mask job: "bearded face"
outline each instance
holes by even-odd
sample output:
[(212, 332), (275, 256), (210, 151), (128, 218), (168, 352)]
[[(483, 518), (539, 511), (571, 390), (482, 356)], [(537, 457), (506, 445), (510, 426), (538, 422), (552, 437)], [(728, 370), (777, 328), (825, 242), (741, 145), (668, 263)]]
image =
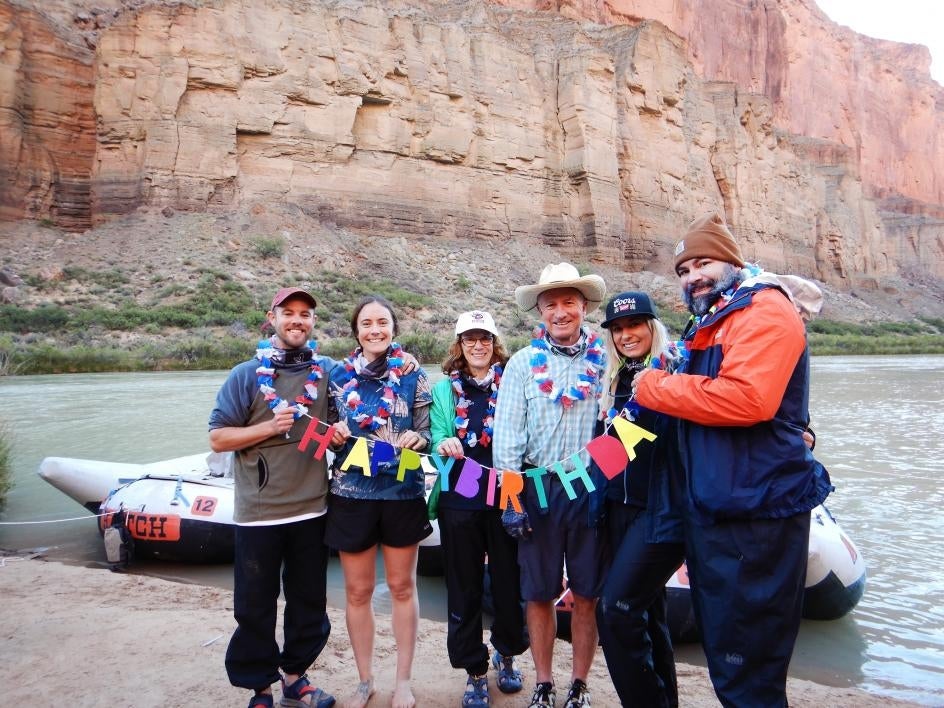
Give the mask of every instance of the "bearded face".
[(713, 306), (724, 292), (736, 286), (741, 280), (740, 269), (729, 263), (705, 259), (694, 259), (681, 265), (678, 270), (681, 280), (683, 300), (691, 313), (696, 316), (703, 316)]

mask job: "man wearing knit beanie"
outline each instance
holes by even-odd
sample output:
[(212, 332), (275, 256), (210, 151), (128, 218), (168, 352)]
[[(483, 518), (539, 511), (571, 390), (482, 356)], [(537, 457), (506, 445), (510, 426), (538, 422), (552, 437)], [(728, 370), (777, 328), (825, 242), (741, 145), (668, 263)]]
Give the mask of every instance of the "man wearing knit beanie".
[(804, 325), (786, 293), (766, 279), (750, 279), (737, 243), (719, 214), (707, 214), (693, 221), (675, 251), (675, 271), (680, 279), (682, 296), (693, 316), (683, 336), (688, 359), (678, 374), (649, 368), (634, 378), (636, 399), (641, 406), (679, 419), (679, 463), (669, 476), (684, 521), (685, 549), (693, 603), (713, 686), (723, 706), (786, 707), (786, 676), (801, 618), (808, 552), (810, 513), (832, 490), (827, 472), (813, 457), (802, 437), (808, 418), (809, 358)]

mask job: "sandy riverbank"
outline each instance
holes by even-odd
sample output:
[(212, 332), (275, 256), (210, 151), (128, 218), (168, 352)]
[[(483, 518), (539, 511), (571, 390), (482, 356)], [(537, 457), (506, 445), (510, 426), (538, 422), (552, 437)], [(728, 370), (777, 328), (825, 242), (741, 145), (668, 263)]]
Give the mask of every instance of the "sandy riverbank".
[[(228, 685), (222, 661), (233, 626), (231, 591), (146, 577), (9, 556), (0, 558), (0, 604), (4, 636), (0, 646), (0, 675), (7, 704), (146, 707), (189, 706), (245, 706), (249, 693)], [(464, 686), (464, 673), (450, 668), (445, 653), (445, 624), (421, 619), (414, 671), (414, 691), (419, 707), (457, 706)], [(340, 698), (358, 681), (340, 610), (330, 611), (334, 629), (327, 647), (310, 672), (313, 681)], [(789, 692), (791, 704), (859, 708), (912, 705), (850, 689), (833, 688), (791, 678)], [(387, 617), (378, 617), (375, 667), (378, 689), (371, 706), (389, 705), (396, 652)], [(699, 708), (717, 705), (705, 669), (680, 663), (678, 670), (682, 706)], [(595, 706), (618, 706), (602, 657), (599, 652), (589, 681)], [(493, 689), (493, 706), (526, 706), (534, 676), (529, 655), (521, 659), (526, 685), (524, 693), (508, 697)], [(557, 683), (567, 685), (570, 647), (559, 645), (555, 667)]]

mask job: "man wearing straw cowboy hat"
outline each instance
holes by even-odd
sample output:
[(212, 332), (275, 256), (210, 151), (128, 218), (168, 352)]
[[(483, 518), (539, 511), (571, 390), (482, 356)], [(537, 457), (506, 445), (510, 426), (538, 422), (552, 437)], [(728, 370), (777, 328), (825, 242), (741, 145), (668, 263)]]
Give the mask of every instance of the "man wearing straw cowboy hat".
[(589, 521), (589, 494), (579, 475), (589, 463), (585, 445), (593, 438), (598, 409), (599, 382), (606, 356), (603, 341), (583, 324), (587, 313), (599, 306), (605, 296), (605, 283), (598, 275), (581, 276), (572, 264), (561, 263), (545, 266), (537, 284), (518, 287), (515, 291), (516, 304), (523, 312), (537, 308), (541, 321), (531, 345), (517, 352), (506, 365), (496, 411), (494, 439), (494, 466), (500, 470), (545, 470), (539, 475), (527, 477), (522, 500), (525, 513), (506, 524), (507, 531), (518, 538), (522, 596), (527, 602), (527, 621), (537, 682), (530, 705), (534, 708), (553, 707), (556, 696), (552, 668), (556, 623), (554, 602), (561, 592), (565, 560), (574, 604), (572, 627), (572, 675), (565, 708), (590, 705), (586, 682), (597, 644), (595, 606), (602, 582), (602, 545)]
[(675, 267), (692, 319), (684, 334), (687, 362), (675, 373), (645, 369), (632, 382), (639, 405), (679, 419), (678, 445), (681, 470), (672, 476), (683, 521), (687, 561), (694, 609), (714, 689), (723, 706), (786, 707), (787, 671), (800, 623), (809, 544), (810, 510), (822, 502), (832, 489), (825, 469), (813, 458), (804, 435), (809, 417), (809, 352), (801, 316), (802, 298), (793, 277), (772, 275), (745, 261), (729, 229), (719, 214), (707, 214), (693, 221), (675, 250)]

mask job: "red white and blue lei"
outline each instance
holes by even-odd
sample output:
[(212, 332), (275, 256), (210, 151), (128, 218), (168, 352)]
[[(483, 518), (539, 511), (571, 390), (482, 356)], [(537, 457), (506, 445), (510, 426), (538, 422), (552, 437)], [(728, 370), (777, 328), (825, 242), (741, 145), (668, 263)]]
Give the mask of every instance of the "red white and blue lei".
[(309, 340), (305, 347), (311, 350), (311, 358), (310, 371), (305, 381), (303, 393), (296, 397), (293, 403), (289, 403), (278, 395), (274, 387), (274, 379), (278, 376), (272, 362), (281, 359), (281, 350), (274, 346), (274, 340), (270, 338), (258, 342), (255, 358), (260, 361), (260, 366), (255, 370), (260, 390), (269, 408), (276, 412), (290, 406), (295, 408), (294, 420), (308, 414), (308, 406), (314, 403), (318, 397), (318, 382), (324, 377), (324, 372), (316, 355), (318, 346), (314, 340)]
[(453, 389), (459, 397), (456, 406), (456, 416), (454, 423), (458, 438), (463, 441), (470, 447), (480, 446), (487, 447), (490, 443), (493, 435), (494, 417), (497, 399), (503, 368), (496, 362), (490, 367), (489, 374), (491, 380), (486, 412), (483, 418), (483, 426), (480, 435), (476, 436), (475, 432), (468, 430), (469, 423), (468, 412), (471, 402), (465, 396), (463, 381), (461, 374), (456, 369), (449, 374)]
[(549, 374), (548, 359), (549, 346), (546, 337), (546, 327), (541, 323), (535, 328), (531, 345), (532, 355), (530, 360), (531, 370), (540, 390), (550, 399), (566, 408), (572, 407), (577, 400), (584, 400), (591, 395), (595, 395), (595, 389), (605, 362), (605, 346), (603, 340), (595, 333), (588, 330), (586, 334), (588, 345), (583, 357), (585, 368), (583, 372), (578, 375), (578, 382), (567, 391), (559, 389)]
[(400, 378), (403, 374), (404, 352), (398, 343), (392, 342), (391, 351), (387, 358), (387, 376), (381, 396), (375, 411), (362, 400), (358, 390), (358, 381), (356, 377), (361, 367), (360, 360), (361, 349), (356, 349), (343, 363), (347, 379), (342, 389), (342, 394), (351, 419), (362, 429), (372, 432), (387, 424), (400, 389)]

